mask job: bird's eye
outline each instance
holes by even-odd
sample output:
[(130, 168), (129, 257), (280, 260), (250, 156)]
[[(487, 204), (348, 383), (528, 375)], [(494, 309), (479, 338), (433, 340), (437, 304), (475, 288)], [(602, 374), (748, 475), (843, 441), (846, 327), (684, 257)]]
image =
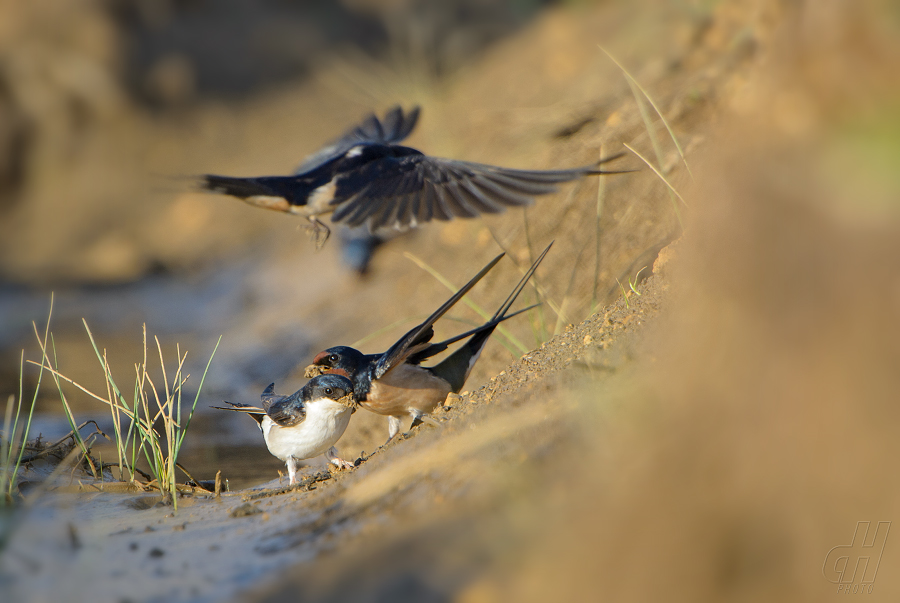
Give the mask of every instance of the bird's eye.
[(338, 356), (335, 354), (333, 354), (329, 356), (328, 359), (330, 362), (335, 363), (339, 360)]
[(324, 391), (326, 395), (331, 395), (333, 392), (332, 388), (329, 387), (324, 389)]

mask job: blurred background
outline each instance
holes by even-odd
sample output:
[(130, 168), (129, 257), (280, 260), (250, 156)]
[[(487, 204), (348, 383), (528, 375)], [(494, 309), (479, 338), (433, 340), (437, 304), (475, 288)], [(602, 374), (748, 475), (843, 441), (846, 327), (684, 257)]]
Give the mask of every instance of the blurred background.
[[(300, 223), (288, 217), (253, 211), (232, 199), (196, 194), (193, 176), (207, 172), (241, 175), (289, 173), (303, 158), (376, 110), (381, 115), (389, 106), (423, 104), (426, 117), (415, 140), (430, 152), (450, 154), (479, 146), (482, 141), (447, 135), (443, 108), (437, 100), (465, 65), (535, 19), (543, 7), (541, 2), (322, 2), (53, 0), (46, 2), (3, 4), (0, 52), (0, 386), (4, 395), (18, 391), (18, 358), (23, 347), (34, 351), (31, 321), (47, 322), (51, 291), (57, 294), (53, 329), (64, 372), (90, 387), (102, 384), (80, 319), (87, 319), (118, 370), (127, 374), (141, 357), (141, 324), (171, 349), (179, 341), (201, 369), (218, 335), (226, 334), (211, 400), (223, 397), (254, 400), (265, 384), (292, 376), (291, 391), (303, 384), (296, 370), (324, 346), (352, 343), (397, 321), (403, 330), (438, 304), (446, 291), (417, 266), (393, 253), (399, 272), (387, 274), (376, 265), (372, 278), (362, 283), (338, 261), (339, 237), (317, 254)], [(371, 287), (393, 287), (397, 277), (408, 277), (408, 290), (424, 289), (422, 298), (362, 314), (348, 300)], [(277, 466), (259, 445), (258, 435), (229, 416), (208, 419), (236, 425), (235, 447), (253, 475), (255, 463)], [(40, 400), (38, 425), (48, 438), (65, 429), (57, 397), (48, 394)], [(481, 255), (436, 267), (459, 285), (481, 266)], [(399, 335), (396, 328), (375, 344), (386, 347)], [(75, 394), (75, 407), (90, 413), (91, 403)], [(481, 240), (485, 256), (496, 251)], [(26, 370), (25, 381), (33, 385), (35, 375)], [(208, 429), (203, 416), (197, 434)], [(483, 152), (482, 161), (499, 160)]]
[[(17, 392), (20, 349), (36, 361), (31, 320), (43, 329), (54, 290), (54, 332), (62, 370), (95, 389), (103, 384), (80, 320), (85, 318), (125, 381), (141, 355), (141, 324), (171, 352), (179, 341), (196, 376), (223, 334), (186, 447), (185, 463), (206, 479), (219, 468), (239, 486), (270, 478), (282, 464), (268, 455), (254, 425), (204, 408), (223, 399), (251, 402), (271, 380), (286, 392), (302, 386), (302, 368), (319, 349), (341, 343), (379, 352), (443, 301), (449, 291), (407, 256), (411, 255), (459, 286), (502, 248), (510, 252), (472, 297), (491, 312), (535, 255), (552, 239), (557, 242), (537, 277), (545, 307), (509, 327), (527, 350), (545, 345), (573, 363), (566, 376), (460, 419), (461, 429), (497, 430), (487, 451), (447, 447), (457, 466), (425, 456), (416, 483), (384, 495), (389, 504), (367, 508), (370, 530), (335, 538), (341, 550), (260, 589), (258, 600), (290, 600), (299, 589), (322, 600), (536, 601), (611, 598), (618, 600), (825, 600), (839, 595), (822, 568), (829, 548), (850, 543), (857, 521), (893, 521), (900, 506), (900, 484), (896, 476), (900, 351), (900, 17), (896, 2), (708, 1), (574, 2), (272, 1), (38, 1), (0, 4), (0, 395)], [(280, 174), (366, 115), (398, 104), (423, 106), (422, 119), (408, 143), (430, 154), (523, 168), (579, 166), (631, 146), (652, 164), (687, 201), (684, 206), (652, 170), (572, 184), (523, 211), (426, 227), (383, 246), (364, 278), (342, 266), (336, 240), (317, 253), (297, 219), (192, 191), (189, 176), (207, 172), (237, 175)], [(682, 236), (656, 281), (661, 317), (635, 302), (635, 339), (600, 343), (611, 302), (623, 307), (622, 291), (648, 274), (659, 249)], [(382, 443), (386, 421), (358, 412), (340, 447), (349, 456)], [(895, 600), (900, 592), (896, 535), (888, 536), (871, 600)], [(467, 388), (477, 390), (524, 352), (491, 342)], [(570, 353), (550, 339), (599, 310), (591, 337)], [(689, 172), (662, 122), (600, 46), (621, 62), (654, 100), (683, 149)], [(64, 431), (55, 400), (46, 388), (38, 429)], [(438, 337), (480, 320), (459, 307)], [(104, 409), (72, 392), (80, 416), (102, 419)], [(632, 154), (622, 166), (645, 166)], [(524, 378), (541, 380), (540, 366)]]
[[(648, 53), (619, 25), (641, 9), (613, 4), (614, 18), (597, 10), (601, 4), (484, 1), (316, 2), (82, 1), (5, 4), (0, 53), (0, 212), (0, 393), (18, 392), (20, 353), (36, 361), (33, 321), (44, 327), (54, 292), (52, 329), (62, 372), (92, 390), (105, 387), (81, 320), (86, 320), (119, 380), (128, 378), (142, 357), (142, 324), (173, 359), (176, 344), (189, 351), (187, 371), (199, 376), (220, 334), (223, 338), (187, 449), (199, 475), (227, 465), (237, 487), (281, 464), (267, 454), (252, 424), (206, 408), (223, 400), (253, 402), (270, 381), (287, 394), (303, 385), (302, 369), (319, 349), (357, 342), (366, 352), (382, 351), (447, 298), (449, 291), (405, 254), (409, 253), (458, 287), (500, 250), (509, 250), (511, 260), (488, 277), (474, 299), (491, 314), (538, 252), (559, 236), (542, 288), (555, 299), (545, 312), (509, 325), (519, 345), (491, 345), (470, 384), (476, 387), (515, 358), (621, 293), (615, 279), (627, 283), (680, 228), (668, 198), (633, 203), (634, 196), (664, 187), (650, 178), (615, 177), (572, 184), (530, 209), (471, 221), (433, 224), (382, 246), (363, 277), (341, 263), (340, 233), (317, 253), (301, 220), (251, 208), (232, 198), (198, 193), (193, 179), (199, 174), (261, 175), (290, 173), (302, 159), (376, 111), (380, 116), (393, 105), (422, 106), (422, 119), (408, 143), (430, 154), (521, 168), (555, 168), (585, 165), (618, 151), (626, 139), (650, 152), (650, 141), (623, 74), (597, 47), (598, 40), (621, 38), (622, 51)], [(50, 438), (67, 431), (56, 392), (44, 387), (39, 400), (37, 430)], [(371, 450), (384, 439), (384, 420), (363, 415), (345, 439), (350, 450)], [(454, 334), (483, 320), (463, 306), (439, 325), (439, 336)], [(76, 390), (69, 392), (78, 414), (105, 420), (96, 403)], [(704, 7), (684, 6), (671, 13), (689, 15), (688, 28), (704, 27)], [(33, 387), (38, 374), (28, 366), (23, 381)], [(667, 169), (675, 167), (675, 150), (666, 148)], [(640, 161), (618, 161), (619, 167), (638, 167)], [(678, 43), (663, 37), (653, 48)], [(573, 237), (567, 230), (589, 223)]]

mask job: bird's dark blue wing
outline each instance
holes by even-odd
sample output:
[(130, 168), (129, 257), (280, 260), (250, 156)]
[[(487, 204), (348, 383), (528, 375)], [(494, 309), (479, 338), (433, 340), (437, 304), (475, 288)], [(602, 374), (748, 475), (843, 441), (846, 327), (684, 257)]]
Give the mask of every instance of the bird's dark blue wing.
[(385, 114), (384, 120), (379, 120), (375, 114), (370, 115), (360, 124), (346, 132), (341, 138), (306, 158), (294, 173), (299, 174), (311, 171), (345, 154), (355, 146), (362, 144), (397, 144), (406, 139), (415, 127), (421, 110), (417, 105), (405, 114), (399, 106), (395, 106)]
[(299, 391), (289, 396), (282, 397), (279, 400), (275, 401), (267, 408), (266, 413), (276, 424), (282, 427), (291, 427), (299, 424), (306, 419), (306, 408)]
[(286, 398), (286, 396), (277, 394), (274, 391), (275, 384), (271, 383), (263, 392), (260, 397), (261, 399), (261, 406), (264, 410), (268, 410), (273, 404)]
[[(386, 156), (337, 173), (335, 194), (331, 204), (337, 206), (331, 220), (353, 226), (365, 224), (372, 230), (381, 227), (405, 228), (433, 220), (448, 220), (455, 217), (469, 218), (486, 213), (499, 213), (507, 207), (529, 205), (534, 197), (556, 191), (558, 185), (584, 176), (617, 172), (601, 171), (594, 165), (562, 170), (522, 170), (430, 157), (416, 153)], [(405, 147), (391, 147), (395, 151)], [(599, 162), (610, 161), (620, 155)]]

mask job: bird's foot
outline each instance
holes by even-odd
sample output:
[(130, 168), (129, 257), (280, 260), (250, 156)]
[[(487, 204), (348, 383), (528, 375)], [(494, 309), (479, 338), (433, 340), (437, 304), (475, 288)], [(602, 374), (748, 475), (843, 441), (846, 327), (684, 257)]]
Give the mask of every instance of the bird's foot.
[(337, 451), (335, 447), (331, 447), (325, 454), (326, 458), (328, 462), (336, 466), (340, 470), (347, 469), (351, 469), (355, 467), (354, 463), (343, 459), (337, 456)]
[(330, 237), (331, 231), (329, 227), (320, 221), (314, 216), (309, 218), (308, 230), (311, 240), (315, 243), (315, 247), (317, 251), (321, 249)]
[(347, 469), (352, 469), (355, 467), (355, 463), (340, 458), (337, 458), (330, 461), (340, 470)]

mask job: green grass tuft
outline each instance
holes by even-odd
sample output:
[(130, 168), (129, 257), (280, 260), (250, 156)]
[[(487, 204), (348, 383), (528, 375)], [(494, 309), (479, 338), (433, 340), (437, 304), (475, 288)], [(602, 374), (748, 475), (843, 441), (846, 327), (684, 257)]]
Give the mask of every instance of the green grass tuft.
[(183, 372), (187, 354), (176, 345), (176, 364), (170, 378), (160, 341), (154, 337), (162, 377), (158, 385), (150, 375), (148, 365), (146, 324), (143, 328), (143, 360), (135, 365), (135, 382), (129, 398), (125, 396), (110, 371), (106, 349), (101, 352), (87, 323), (83, 321), (89, 340), (103, 372), (106, 386), (106, 397), (91, 391), (60, 372), (54, 348), (54, 362), (50, 361), (47, 340), (53, 341), (48, 326), (43, 340), (38, 336), (43, 358), (41, 363), (30, 362), (53, 376), (78, 447), (90, 464), (95, 477), (102, 480), (102, 462), (98, 471), (90, 459), (88, 444), (81, 438), (63, 388), (63, 382), (69, 383), (93, 398), (107, 405), (111, 414), (115, 436), (116, 462), (112, 466), (118, 467), (120, 481), (136, 481), (136, 474), (147, 475), (135, 467), (140, 459), (146, 460), (153, 476), (147, 485), (170, 497), (177, 511), (177, 497), (176, 468), (188, 473), (176, 462), (196, 408), (209, 367), (221, 341), (220, 337), (206, 365), (194, 398), (189, 407), (184, 397), (184, 386), (190, 377)]

